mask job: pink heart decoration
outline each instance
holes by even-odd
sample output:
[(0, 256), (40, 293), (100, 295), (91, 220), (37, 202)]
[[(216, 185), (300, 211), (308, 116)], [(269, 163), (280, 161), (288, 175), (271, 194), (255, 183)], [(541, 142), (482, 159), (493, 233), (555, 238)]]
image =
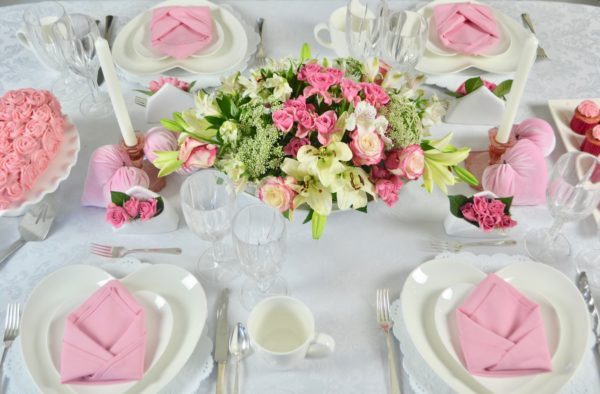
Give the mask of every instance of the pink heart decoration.
[(539, 118), (530, 118), (523, 121), (519, 124), (513, 126), (512, 132), (518, 140), (527, 139), (535, 143), (542, 152), (544, 156), (548, 156), (554, 150), (556, 138), (552, 126), (544, 120)]
[(502, 155), (500, 164), (491, 165), (484, 170), (482, 182), (484, 190), (488, 190), (500, 197), (514, 196), (513, 205), (537, 205), (544, 204), (546, 200), (545, 192), (548, 179), (548, 175), (545, 160), (542, 152), (535, 143), (528, 139), (522, 139)]
[(156, 157), (155, 151), (174, 151), (178, 149), (178, 144), (176, 134), (162, 127), (155, 127), (150, 129), (145, 136), (144, 143), (144, 152), (147, 159), (152, 163)]

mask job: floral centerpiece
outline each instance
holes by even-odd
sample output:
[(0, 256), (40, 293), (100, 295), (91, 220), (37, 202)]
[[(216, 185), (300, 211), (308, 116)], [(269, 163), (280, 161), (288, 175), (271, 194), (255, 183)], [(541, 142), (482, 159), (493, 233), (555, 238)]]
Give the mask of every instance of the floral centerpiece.
[(162, 121), (163, 126), (179, 134), (179, 150), (156, 152), (157, 157), (153, 162), (160, 170), (161, 177), (176, 171), (192, 171), (213, 166), (224, 172), (241, 188), (249, 182), (258, 186), (258, 198), (276, 208), (289, 218), (301, 207), (305, 206), (309, 209), (305, 222), (312, 221), (313, 238), (319, 239), (335, 203), (340, 210), (353, 209), (366, 212), (368, 202), (379, 198), (392, 207), (397, 201), (399, 192), (405, 182), (422, 179), (424, 188), (431, 192), (434, 182), (446, 193), (446, 187), (462, 180), (475, 185), (478, 181), (459, 164), (467, 157), (470, 149), (453, 147), (450, 143), (451, 135), (435, 140), (427, 138), (427, 128), (440, 120), (445, 106), (434, 96), (426, 99), (423, 91), (416, 89), (417, 81), (396, 73), (374, 59), (364, 64), (352, 58), (339, 58), (332, 61), (312, 59), (306, 44), (299, 59), (288, 58), (280, 61), (269, 61), (267, 66), (252, 71), (248, 77), (236, 73), (225, 80), (217, 90), (209, 95), (202, 91), (197, 94), (195, 108), (186, 110)]

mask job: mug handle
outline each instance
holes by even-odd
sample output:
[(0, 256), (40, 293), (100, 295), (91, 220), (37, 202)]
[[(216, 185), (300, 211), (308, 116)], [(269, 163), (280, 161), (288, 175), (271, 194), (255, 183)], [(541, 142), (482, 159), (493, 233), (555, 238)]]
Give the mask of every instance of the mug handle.
[(332, 337), (327, 334), (321, 333), (316, 333), (308, 349), (307, 354), (307, 358), (321, 358), (326, 357), (334, 351), (335, 347), (335, 341)]
[[(333, 48), (333, 44), (331, 38), (331, 33), (329, 29), (329, 26), (325, 23), (320, 23), (315, 26), (313, 31), (315, 39), (319, 44), (327, 48)], [(320, 32), (325, 30), (330, 33), (329, 34), (330, 38), (328, 42), (324, 40), (319, 36)]]
[(21, 28), (16, 32), (16, 36), (18, 40), (22, 46), (28, 49), (31, 49), (31, 46), (26, 34), (24, 30)]

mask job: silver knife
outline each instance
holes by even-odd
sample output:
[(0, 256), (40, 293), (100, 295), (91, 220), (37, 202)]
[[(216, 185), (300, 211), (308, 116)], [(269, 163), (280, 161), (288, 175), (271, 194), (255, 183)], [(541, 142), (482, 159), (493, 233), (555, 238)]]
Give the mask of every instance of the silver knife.
[(577, 286), (583, 297), (586, 303), (587, 307), (592, 319), (592, 327), (593, 333), (595, 337), (595, 343), (594, 348), (600, 357), (600, 315), (593, 298), (587, 275), (583, 270), (579, 275), (577, 281)]
[[(114, 17), (111, 15), (107, 15), (105, 18), (105, 25), (103, 37), (106, 39), (109, 44), (109, 48), (110, 46), (112, 33), (112, 29), (113, 21)], [(97, 84), (100, 85), (104, 82), (104, 78), (103, 73), (101, 67), (98, 71), (97, 80)]]
[(215, 341), (214, 358), (218, 365), (217, 377), (216, 394), (225, 394), (225, 367), (227, 362), (229, 349), (228, 339), (229, 335), (229, 330), (227, 313), (228, 309), (228, 302), (229, 290), (224, 288), (217, 304), (217, 321), (215, 337)]

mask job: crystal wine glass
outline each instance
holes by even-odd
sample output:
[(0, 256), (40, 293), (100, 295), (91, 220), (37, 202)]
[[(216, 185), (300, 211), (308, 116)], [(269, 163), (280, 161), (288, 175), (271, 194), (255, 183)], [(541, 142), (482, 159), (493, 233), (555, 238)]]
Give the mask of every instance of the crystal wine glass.
[(380, 47), (382, 60), (391, 65), (393, 68), (403, 72), (412, 72), (419, 61), (424, 51), (426, 39), (428, 23), (424, 17), (416, 12), (408, 11), (398, 11), (389, 13), (383, 24), (383, 30)]
[(240, 262), (245, 273), (253, 279), (247, 279), (242, 286), (241, 293), (242, 304), (249, 310), (258, 302), (264, 298), (274, 295), (287, 295), (287, 288), (285, 282), (278, 274), (285, 256), (286, 244), (286, 223), (280, 212), (265, 204), (252, 204), (241, 209), (234, 218), (232, 232), (234, 244)]
[(383, 29), (383, 24), (389, 11), (386, 0), (349, 0), (347, 4), (346, 13), (346, 40), (351, 56), (362, 60), (379, 56), (379, 46)]
[(195, 173), (187, 177), (181, 187), (180, 196), (183, 213), (189, 228), (197, 235), (204, 240), (212, 242), (212, 247), (204, 252), (196, 266), (201, 275), (208, 275), (210, 279), (225, 282), (233, 280), (239, 273), (234, 251), (224, 246), (224, 238), (230, 233), (232, 220), (234, 214), (236, 201), (236, 194), (234, 186), (226, 175), (216, 170), (206, 169)]
[(546, 192), (548, 208), (554, 218), (554, 222), (551, 228), (531, 230), (525, 236), (525, 246), (530, 256), (536, 260), (559, 266), (569, 259), (571, 252), (571, 246), (567, 238), (559, 232), (565, 222), (582, 220), (593, 212), (600, 201), (600, 158), (583, 152), (570, 152), (561, 156), (555, 165)]
[(91, 93), (83, 99), (80, 105), (81, 113), (87, 117), (98, 118), (107, 116), (112, 112), (108, 95), (100, 91), (97, 82), (97, 76), (100, 65), (94, 45), (96, 40), (100, 35), (98, 27), (94, 19), (82, 14), (70, 14), (67, 18), (54, 24), (52, 28), (52, 35), (60, 50), (63, 59), (71, 71), (87, 80)]

